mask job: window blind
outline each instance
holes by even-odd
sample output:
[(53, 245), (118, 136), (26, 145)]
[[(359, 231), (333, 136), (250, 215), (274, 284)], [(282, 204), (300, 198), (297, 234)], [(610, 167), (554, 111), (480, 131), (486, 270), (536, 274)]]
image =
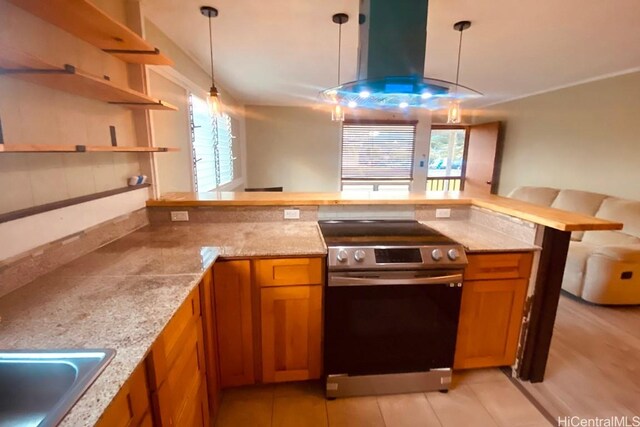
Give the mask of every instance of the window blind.
[(387, 180), (412, 179), (413, 167), (413, 158), (415, 138), (415, 124), (344, 124), (342, 139), (342, 180)]
[(216, 119), (217, 134), (216, 153), (216, 162), (217, 180), (218, 186), (231, 182), (234, 178), (234, 171), (233, 140), (231, 118), (226, 114), (224, 114)]
[(232, 122), (230, 117), (226, 114), (216, 118), (211, 118), (206, 100), (191, 94), (190, 99), (193, 156), (194, 182), (195, 191), (205, 192), (210, 191), (234, 180), (234, 164)]
[(214, 122), (210, 116), (208, 106), (205, 100), (191, 94), (191, 116), (192, 138), (194, 173), (194, 183), (195, 191), (203, 192), (210, 191), (216, 187), (215, 149), (214, 144), (216, 139)]

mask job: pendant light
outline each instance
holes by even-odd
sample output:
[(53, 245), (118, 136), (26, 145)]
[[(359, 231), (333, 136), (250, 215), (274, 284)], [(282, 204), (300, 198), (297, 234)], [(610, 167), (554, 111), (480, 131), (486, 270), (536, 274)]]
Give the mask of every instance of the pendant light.
[[(341, 13), (333, 14), (332, 21), (339, 25), (339, 38), (338, 49), (337, 72), (337, 86), (340, 87), (340, 76), (341, 54), (341, 30), (342, 24), (347, 23), (349, 18), (347, 14)], [(336, 98), (335, 104), (332, 110), (332, 121), (338, 121), (342, 122), (345, 118), (344, 109)]]
[(456, 74), (454, 99), (449, 103), (447, 123), (453, 124), (457, 124), (461, 122), (461, 115), (462, 111), (460, 105), (460, 101), (456, 98), (458, 87), (459, 77), (460, 63), (462, 40), (462, 34), (464, 30), (468, 29), (471, 25), (471, 21), (459, 21), (454, 24), (453, 29), (460, 32), (459, 45), (457, 61), (457, 69)]
[(202, 15), (208, 18), (209, 28), (210, 56), (211, 75), (212, 83), (207, 99), (209, 110), (211, 117), (220, 117), (222, 114), (223, 107), (219, 91), (218, 90), (215, 85), (214, 79), (213, 58), (213, 48), (212, 37), (211, 18), (218, 17), (218, 9), (208, 6), (203, 6), (199, 8)]

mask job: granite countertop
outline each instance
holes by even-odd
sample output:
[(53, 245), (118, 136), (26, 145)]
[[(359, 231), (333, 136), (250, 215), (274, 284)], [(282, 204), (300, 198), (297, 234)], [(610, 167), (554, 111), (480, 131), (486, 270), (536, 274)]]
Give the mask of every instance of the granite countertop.
[(64, 419), (60, 426), (92, 426), (145, 356), (169, 320), (199, 282), (205, 270), (219, 257), (235, 257), (317, 255), (327, 254), (316, 222), (264, 222), (260, 223), (221, 223), (211, 224), (147, 226), (71, 262), (0, 299), (0, 349), (113, 348), (117, 353), (111, 362)]
[[(60, 426), (90, 426), (94, 424), (147, 353), (169, 320), (199, 282), (204, 272), (218, 257), (235, 258), (326, 255), (326, 248), (316, 222), (306, 221), (287, 222), (217, 223), (146, 226), (71, 262), (0, 299), (0, 349), (113, 348), (117, 353), (111, 362), (64, 419)], [(530, 250), (538, 248), (469, 221), (425, 221), (424, 223), (459, 241), (471, 251)]]
[(488, 252), (505, 251), (510, 252), (540, 250), (539, 246), (533, 245), (519, 240), (493, 229), (468, 220), (447, 220), (445, 221), (420, 221), (424, 224), (435, 229), (464, 246), (466, 252)]

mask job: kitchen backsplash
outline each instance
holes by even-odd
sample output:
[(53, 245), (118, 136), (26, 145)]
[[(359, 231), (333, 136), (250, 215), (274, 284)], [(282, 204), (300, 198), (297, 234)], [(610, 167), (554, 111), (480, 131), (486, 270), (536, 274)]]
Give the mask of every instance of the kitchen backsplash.
[(120, 216), (80, 232), (49, 243), (19, 255), (0, 262), (0, 297), (65, 264), (112, 241), (117, 239), (149, 223), (146, 209), (143, 208), (125, 215)]

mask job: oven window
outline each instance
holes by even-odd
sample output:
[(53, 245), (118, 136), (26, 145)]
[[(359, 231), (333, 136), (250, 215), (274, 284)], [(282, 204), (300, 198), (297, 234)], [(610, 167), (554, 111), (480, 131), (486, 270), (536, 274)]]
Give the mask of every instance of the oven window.
[(371, 286), (329, 287), (326, 294), (325, 365), (328, 374), (340, 374), (359, 375), (424, 371), (434, 368), (452, 367), (460, 304), (461, 289), (443, 284), (423, 286)]

